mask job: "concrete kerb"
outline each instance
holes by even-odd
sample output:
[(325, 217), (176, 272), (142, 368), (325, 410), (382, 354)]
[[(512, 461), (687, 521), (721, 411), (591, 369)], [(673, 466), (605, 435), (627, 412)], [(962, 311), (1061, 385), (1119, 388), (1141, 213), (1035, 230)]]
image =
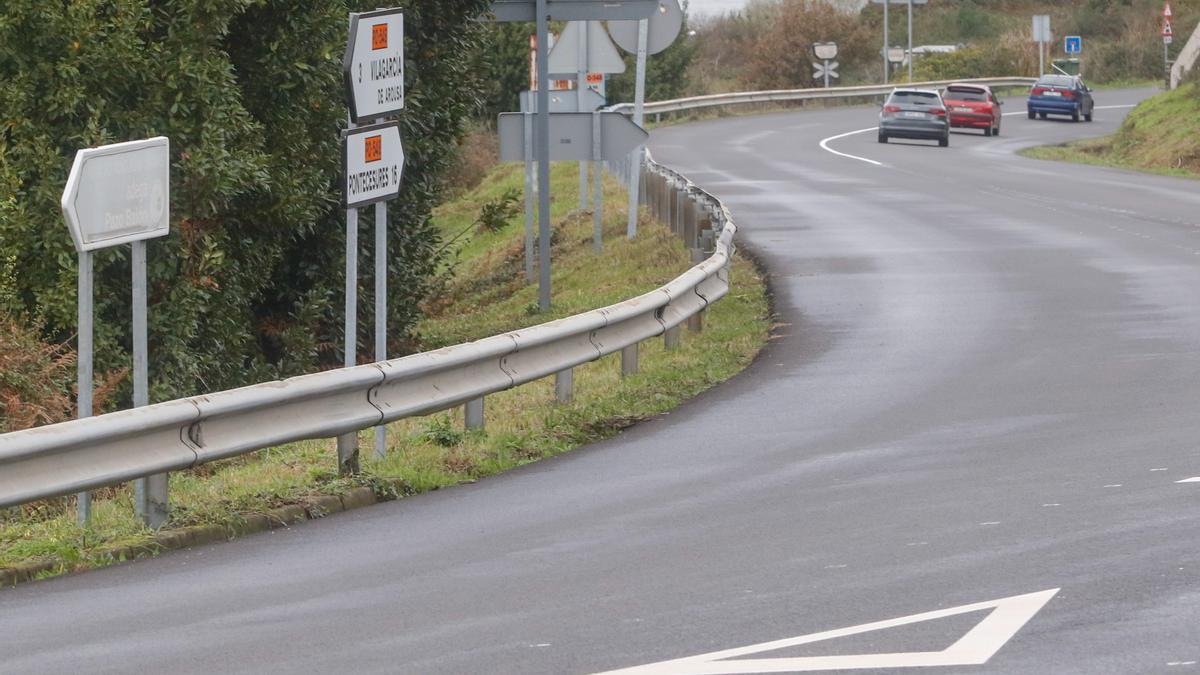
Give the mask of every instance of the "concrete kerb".
[[(228, 541), (247, 535), (291, 526), (307, 520), (316, 520), (332, 514), (373, 505), (388, 500), (387, 496), (381, 499), (369, 486), (349, 489), (344, 495), (322, 495), (305, 498), (302, 502), (259, 513), (243, 514), (241, 522), (224, 525), (203, 525), (156, 532), (152, 539), (145, 543), (115, 547), (101, 551), (97, 556), (114, 564), (158, 555), (163, 552)], [(44, 575), (51, 574), (60, 569), (60, 562), (38, 561), (0, 569), (0, 590), (35, 580)], [(87, 569), (83, 569), (64, 572), (70, 573)]]

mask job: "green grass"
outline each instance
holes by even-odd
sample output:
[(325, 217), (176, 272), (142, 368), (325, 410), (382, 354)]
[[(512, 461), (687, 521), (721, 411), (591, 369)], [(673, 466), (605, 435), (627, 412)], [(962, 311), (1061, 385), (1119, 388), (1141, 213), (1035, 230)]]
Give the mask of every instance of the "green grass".
[[(743, 369), (768, 339), (768, 311), (764, 284), (749, 261), (739, 258), (733, 263), (731, 293), (709, 310), (702, 333), (685, 333), (680, 349), (665, 351), (661, 339), (646, 342), (641, 352), (641, 373), (622, 379), (617, 355), (576, 368), (574, 402), (564, 405), (553, 404), (553, 377), (487, 397), (486, 430), (464, 432), (460, 411), (404, 420), (388, 427), (388, 454), (380, 461), (372, 459), (372, 431), (362, 433), (363, 473), (353, 478), (337, 477), (335, 444), (327, 439), (295, 443), (171, 475), (172, 528), (214, 524), (236, 528), (248, 515), (361, 486), (370, 486), (379, 494), (398, 497), (472, 481), (614, 435), (640, 419), (657, 415)], [(458, 261), (418, 330), (427, 348), (471, 340), (617, 302), (659, 286), (689, 267), (688, 253), (666, 228), (643, 215), (636, 242), (625, 239), (625, 193), (610, 178), (605, 180), (605, 248), (602, 256), (592, 253), (590, 215), (576, 213), (578, 175), (576, 164), (561, 164), (554, 169), (554, 305), (547, 314), (536, 311), (536, 287), (523, 283), (523, 216), (515, 214), (498, 233), (469, 227), (479, 215), (480, 205), (523, 183), (520, 165), (498, 166), (480, 187), (439, 208), (434, 216), (441, 231), (452, 235), (468, 230), (454, 245)], [(75, 526), (71, 499), (51, 500), (0, 513), (0, 568), (36, 561), (52, 562), (53, 574), (116, 563), (106, 551), (127, 544), (154, 552), (154, 535), (134, 517), (129, 485), (96, 492), (92, 524), (85, 528)]]
[(1200, 84), (1193, 82), (1143, 101), (1129, 115), (1117, 133), (1104, 138), (1033, 148), (1022, 151), (1023, 155), (1039, 159), (1065, 161), (1135, 170), (1164, 175), (1200, 178)]

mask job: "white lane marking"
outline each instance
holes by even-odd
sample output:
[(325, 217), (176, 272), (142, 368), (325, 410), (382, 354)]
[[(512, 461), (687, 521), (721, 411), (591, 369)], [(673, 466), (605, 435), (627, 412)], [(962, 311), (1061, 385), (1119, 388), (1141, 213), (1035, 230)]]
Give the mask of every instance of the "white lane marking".
[(999, 525), (1001, 521), (987, 521), (989, 522), (983, 522), (979, 524), (982, 526), (992, 526)]
[(1178, 483), (1200, 483), (1200, 477), (1193, 477), (1187, 479), (1176, 481)]
[[(1093, 110), (1118, 109), (1134, 108), (1139, 104), (1123, 104), (1121, 105), (1095, 106)], [(1006, 116), (1027, 115), (1027, 110), (1023, 111), (1017, 111), (1005, 113), (1002, 113), (1002, 116)]]
[(1044, 507), (1057, 507), (1061, 506), (1061, 503), (1047, 503), (1042, 505)]
[[(757, 673), (803, 672), (822, 670), (983, 665), (1020, 630), (1060, 589), (1056, 589), (924, 613), (834, 630), (607, 672), (601, 675), (727, 675)], [(750, 655), (975, 612), (986, 609), (993, 610), (949, 648), (934, 652), (916, 652), (728, 660)]]
[(1103, 486), (1105, 488), (1117, 488), (1122, 487), (1122, 484), (1108, 484)]
[(1153, 468), (1149, 470), (1152, 472), (1156, 472), (1167, 471), (1168, 469), (1164, 467), (1162, 468)]
[(879, 166), (884, 166), (881, 162), (841, 152), (833, 149), (828, 146), (829, 142), (853, 135), (874, 131), (878, 130), (878, 126), (874, 127), (848, 132), (823, 139), (819, 144), (821, 148), (833, 154)]

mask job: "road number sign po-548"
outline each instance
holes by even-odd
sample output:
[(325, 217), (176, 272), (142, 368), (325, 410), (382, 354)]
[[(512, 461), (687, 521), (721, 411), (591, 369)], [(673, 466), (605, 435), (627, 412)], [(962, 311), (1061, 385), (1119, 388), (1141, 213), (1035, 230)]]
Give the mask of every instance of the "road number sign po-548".
[(403, 13), (395, 8), (370, 12), (352, 14), (349, 36), (343, 64), (343, 72), (348, 106), (353, 120), (358, 123), (391, 116), (404, 109), (404, 88)]
[(382, 124), (360, 127), (343, 132), (343, 173), (345, 182), (343, 186), (343, 200), (345, 208), (355, 208), (395, 198), (399, 194), (405, 158), (398, 123), (392, 122)]

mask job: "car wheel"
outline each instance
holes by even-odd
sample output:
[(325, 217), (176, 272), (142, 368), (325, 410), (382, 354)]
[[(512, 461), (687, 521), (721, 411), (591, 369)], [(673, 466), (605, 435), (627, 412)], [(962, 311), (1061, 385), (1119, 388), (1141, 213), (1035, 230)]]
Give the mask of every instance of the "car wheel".
[(1092, 122), (1093, 120), (1093, 112), (1090, 112), (1084, 115), (1084, 119), (1088, 122)]
[(991, 137), (993, 134), (993, 129), (990, 125), (989, 127), (984, 129), (984, 136), (987, 137)]
[(1036, 114), (1033, 110), (1029, 110), (1027, 111), (1028, 115), (1028, 119), (1035, 119)]
[(1080, 115), (1078, 110), (1074, 110), (1071, 115), (1072, 121), (1076, 123), (1080, 121)]
[(1047, 113), (1045, 112), (1039, 112), (1038, 115), (1040, 119), (1045, 120), (1047, 117)]
[(993, 131), (993, 135), (995, 136), (999, 136), (1001, 127), (1000, 126), (1000, 122), (1001, 121), (997, 120), (995, 128)]
[(885, 144), (888, 142), (888, 136), (882, 131), (878, 133), (878, 142)]
[(939, 147), (949, 147), (950, 138), (948, 133), (938, 140)]

